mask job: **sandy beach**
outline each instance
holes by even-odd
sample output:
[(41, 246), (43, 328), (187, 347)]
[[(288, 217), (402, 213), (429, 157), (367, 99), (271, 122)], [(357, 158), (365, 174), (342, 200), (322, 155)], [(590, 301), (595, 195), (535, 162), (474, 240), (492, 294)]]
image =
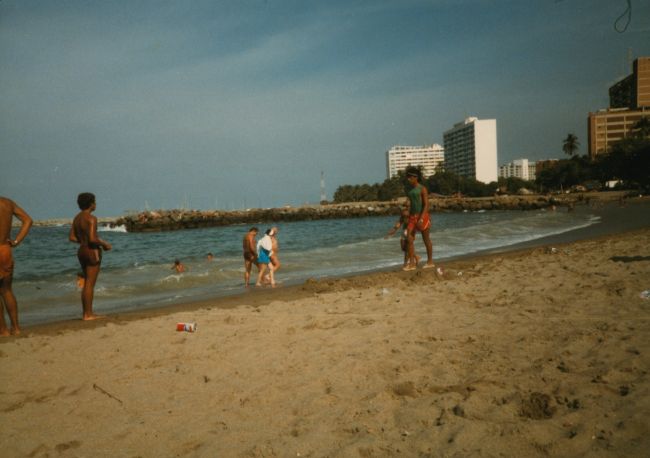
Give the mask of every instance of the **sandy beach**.
[[(646, 456), (650, 446), (650, 380), (650, 301), (640, 294), (650, 288), (650, 228), (571, 243), (532, 248), (446, 263), (443, 277), (428, 269), (415, 272), (382, 272), (340, 279), (309, 281), (303, 285), (221, 299), (168, 312), (114, 316), (100, 322), (55, 324), (25, 331), (25, 336), (0, 340), (0, 449), (6, 457), (138, 457), (181, 456), (217, 457), (548, 456)], [(196, 333), (175, 332), (176, 322), (197, 321)]]

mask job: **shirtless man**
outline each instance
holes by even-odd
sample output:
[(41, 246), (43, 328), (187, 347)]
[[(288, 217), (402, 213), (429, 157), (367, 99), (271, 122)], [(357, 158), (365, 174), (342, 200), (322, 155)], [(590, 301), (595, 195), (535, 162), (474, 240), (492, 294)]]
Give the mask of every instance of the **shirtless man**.
[(243, 239), (243, 254), (245, 266), (245, 286), (248, 287), (250, 282), (250, 276), (253, 264), (257, 265), (259, 270), (259, 266), (257, 262), (256, 246), (256, 242), (255, 238), (258, 233), (258, 227), (252, 227), (246, 234)]
[(70, 241), (80, 244), (77, 254), (85, 279), (81, 295), (83, 311), (83, 320), (93, 320), (101, 317), (93, 313), (92, 306), (94, 295), (94, 289), (100, 269), (102, 254), (102, 249), (108, 251), (112, 249), (110, 244), (100, 239), (97, 235), (97, 219), (92, 213), (96, 208), (96, 203), (94, 194), (90, 193), (81, 193), (78, 197), (77, 202), (81, 211), (76, 215), (73, 221), (69, 237)]
[[(25, 211), (8, 198), (0, 197), (0, 297), (3, 299), (0, 302), (0, 336), (16, 335), (20, 334), (20, 330), (18, 321), (17, 302), (12, 290), (13, 270), (14, 264), (12, 254), (12, 248), (18, 246), (26, 236), (30, 229), (32, 224), (32, 219)], [(16, 216), (22, 223), (21, 228), (15, 239), (11, 240), (11, 229), (13, 216)], [(7, 329), (2, 302), (6, 308), (11, 322), (11, 330)]]

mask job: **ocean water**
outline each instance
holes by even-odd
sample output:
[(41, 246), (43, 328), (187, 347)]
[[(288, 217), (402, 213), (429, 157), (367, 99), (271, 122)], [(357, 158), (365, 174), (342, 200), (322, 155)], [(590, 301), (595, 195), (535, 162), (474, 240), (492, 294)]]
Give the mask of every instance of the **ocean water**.
[[(235, 226), (156, 233), (127, 233), (122, 229), (100, 228), (100, 236), (112, 244), (114, 250), (104, 253), (102, 268), (95, 292), (94, 309), (96, 313), (111, 313), (137, 310), (243, 292), (243, 277), (242, 238), (250, 226)], [(395, 217), (363, 218), (279, 223), (280, 258), (282, 265), (276, 276), (281, 285), (301, 282), (309, 278), (338, 276), (401, 265), (403, 257), (399, 244), (399, 233), (387, 240), (383, 237), (396, 221)], [(18, 299), (21, 324), (25, 325), (79, 318), (81, 313), (80, 294), (76, 286), (76, 275), (80, 270), (76, 256), (77, 245), (67, 241), (70, 226), (34, 227), (21, 246), (14, 250), (15, 261), (14, 290)], [(488, 249), (493, 249), (597, 224), (600, 218), (588, 211), (575, 212), (557, 211), (492, 211), (433, 214), (431, 236), (434, 247), (434, 260), (440, 260)], [(174, 259), (180, 259), (189, 269), (180, 275), (172, 270)], [(419, 237), (416, 241), (416, 252), (424, 257), (424, 247)], [(207, 261), (207, 252), (214, 253), (214, 260)], [(259, 227), (262, 233), (268, 226), (260, 223)]]

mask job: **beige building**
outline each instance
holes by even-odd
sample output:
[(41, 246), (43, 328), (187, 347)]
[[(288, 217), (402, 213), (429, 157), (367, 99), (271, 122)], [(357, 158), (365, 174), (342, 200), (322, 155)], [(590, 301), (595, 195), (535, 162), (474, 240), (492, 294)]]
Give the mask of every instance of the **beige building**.
[(631, 110), (622, 108), (602, 110), (598, 112), (589, 114), (589, 123), (588, 127), (589, 139), (589, 154), (592, 159), (598, 155), (608, 152), (612, 144), (618, 141), (631, 136), (633, 132), (633, 127), (638, 121), (644, 117), (650, 117), (650, 107), (637, 110)]
[(421, 166), (423, 173), (426, 177), (431, 176), (435, 174), (436, 168), (443, 165), (445, 156), (443, 147), (437, 144), (418, 146), (393, 146), (390, 150), (386, 152), (386, 158), (387, 178), (391, 178), (397, 175), (399, 171), (403, 171), (409, 166)]
[(535, 162), (530, 161), (527, 159), (516, 159), (511, 162), (499, 167), (499, 171), (498, 176), (501, 178), (508, 178), (513, 177), (531, 181), (536, 179), (536, 166)]
[(609, 89), (610, 103), (610, 108), (593, 113), (589, 113), (588, 122), (589, 148), (589, 154), (592, 159), (598, 155), (608, 152), (612, 144), (632, 135), (634, 126), (639, 120), (645, 117), (650, 117), (650, 57), (640, 57), (634, 61), (632, 74), (618, 82)]

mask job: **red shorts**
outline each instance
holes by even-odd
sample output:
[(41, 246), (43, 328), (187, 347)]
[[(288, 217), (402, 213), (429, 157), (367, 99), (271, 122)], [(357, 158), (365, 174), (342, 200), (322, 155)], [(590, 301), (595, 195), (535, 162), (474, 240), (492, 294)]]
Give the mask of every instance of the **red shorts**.
[(14, 265), (12, 254), (12, 247), (8, 244), (0, 244), (0, 279), (12, 277)]
[(417, 230), (421, 232), (428, 229), (430, 226), (430, 218), (428, 213), (424, 213), (422, 216), (422, 224), (417, 223), (421, 216), (417, 214), (415, 215), (409, 215), (409, 218), (407, 227), (408, 233), (412, 233)]

